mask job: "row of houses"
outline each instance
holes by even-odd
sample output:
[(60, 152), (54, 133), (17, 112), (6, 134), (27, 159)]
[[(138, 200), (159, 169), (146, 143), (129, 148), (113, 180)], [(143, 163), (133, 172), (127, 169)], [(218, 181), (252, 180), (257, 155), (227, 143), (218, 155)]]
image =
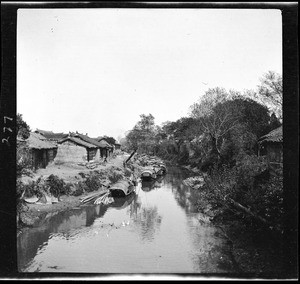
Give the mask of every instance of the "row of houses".
[(116, 149), (120, 149), (120, 144), (116, 143), (112, 145), (106, 141), (105, 137), (91, 138), (84, 134), (69, 132), (69, 134), (59, 133), (54, 133), (51, 131), (46, 131), (38, 129), (30, 134), (29, 138), (25, 140), (17, 138), (17, 142), (19, 147), (23, 146), (28, 148), (27, 154), (30, 156), (31, 164), (34, 169), (44, 168), (51, 162), (55, 161), (64, 163), (65, 162), (74, 162), (78, 163), (81, 162), (98, 161), (101, 159), (109, 157)]

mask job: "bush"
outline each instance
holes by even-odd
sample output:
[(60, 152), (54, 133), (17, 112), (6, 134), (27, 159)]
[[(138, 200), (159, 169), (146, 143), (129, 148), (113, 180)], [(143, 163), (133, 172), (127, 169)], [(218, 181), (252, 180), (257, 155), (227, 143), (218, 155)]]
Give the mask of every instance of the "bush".
[(17, 197), (20, 199), (23, 193), (23, 197), (28, 198), (29, 198), (36, 194), (36, 183), (35, 181), (31, 181), (27, 184), (25, 184), (22, 182), (18, 180), (17, 183)]
[(115, 167), (111, 167), (108, 172), (107, 175), (108, 179), (113, 183), (115, 183), (124, 178), (124, 173), (123, 175), (122, 169)]
[[(225, 208), (229, 208), (228, 197), (239, 203), (247, 208), (253, 213), (263, 218), (273, 224), (282, 225), (283, 215), (283, 193), (282, 172), (279, 171), (276, 175), (270, 175), (270, 170), (266, 161), (261, 157), (245, 155), (233, 168), (224, 165), (218, 168), (214, 167), (210, 174), (205, 177), (205, 184), (201, 189), (201, 198), (207, 200), (212, 206), (222, 206)], [(250, 215), (246, 215), (244, 220), (251, 219)]]
[(87, 177), (84, 183), (85, 183), (85, 190), (89, 192), (98, 190), (101, 186), (101, 182), (99, 178), (99, 174), (92, 172), (90, 176)]
[(85, 183), (80, 181), (81, 182), (79, 182), (75, 185), (75, 189), (72, 193), (72, 195), (77, 196), (82, 195), (86, 190), (86, 185)]
[(129, 168), (125, 168), (124, 173), (124, 174), (126, 177), (130, 177), (132, 174), (132, 170)]
[(56, 197), (58, 197), (61, 195), (69, 195), (71, 191), (71, 186), (70, 184), (66, 184), (63, 179), (60, 179), (59, 177), (52, 174), (47, 178), (47, 185), (49, 188), (49, 193)]

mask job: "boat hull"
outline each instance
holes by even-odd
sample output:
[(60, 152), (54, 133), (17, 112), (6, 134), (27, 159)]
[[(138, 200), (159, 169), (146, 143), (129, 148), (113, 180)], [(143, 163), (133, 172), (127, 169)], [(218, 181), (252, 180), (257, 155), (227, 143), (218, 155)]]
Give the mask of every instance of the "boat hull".
[(130, 182), (126, 181), (122, 181), (117, 183), (116, 183), (112, 185), (109, 189), (112, 197), (122, 197), (127, 196), (133, 192), (135, 188)]
[(156, 179), (157, 175), (156, 174), (153, 170), (144, 170), (141, 174), (141, 179), (144, 180), (149, 180)]

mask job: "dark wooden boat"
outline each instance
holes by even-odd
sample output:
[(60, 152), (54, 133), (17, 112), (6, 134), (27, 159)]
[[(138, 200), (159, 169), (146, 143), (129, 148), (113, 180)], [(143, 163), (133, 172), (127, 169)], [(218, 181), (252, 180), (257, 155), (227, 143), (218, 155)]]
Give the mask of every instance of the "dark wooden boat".
[(167, 170), (165, 164), (161, 163), (160, 162), (159, 166), (162, 172), (162, 174), (166, 174)]
[(112, 185), (109, 189), (112, 197), (122, 197), (126, 196), (130, 194), (135, 190), (135, 185), (134, 187), (133, 182), (125, 180), (122, 180)]
[(156, 179), (157, 177), (157, 175), (154, 168), (153, 167), (150, 167), (146, 168), (146, 169), (142, 171), (141, 175), (141, 179), (144, 180), (149, 180)]
[(110, 204), (110, 207), (113, 207), (119, 210), (122, 209), (126, 208), (129, 204), (130, 205), (136, 196), (136, 194), (133, 190), (132, 194), (130, 194), (122, 198), (114, 198), (114, 202)]

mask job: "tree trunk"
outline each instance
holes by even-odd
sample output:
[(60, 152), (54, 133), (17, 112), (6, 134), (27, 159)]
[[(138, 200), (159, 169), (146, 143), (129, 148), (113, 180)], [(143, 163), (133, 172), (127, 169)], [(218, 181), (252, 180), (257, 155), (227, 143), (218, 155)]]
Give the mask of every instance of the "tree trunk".
[(221, 157), (220, 152), (217, 146), (217, 141), (216, 137), (215, 137), (211, 134), (210, 133), (212, 144), (212, 153), (216, 154), (218, 158), (218, 162), (219, 161)]

